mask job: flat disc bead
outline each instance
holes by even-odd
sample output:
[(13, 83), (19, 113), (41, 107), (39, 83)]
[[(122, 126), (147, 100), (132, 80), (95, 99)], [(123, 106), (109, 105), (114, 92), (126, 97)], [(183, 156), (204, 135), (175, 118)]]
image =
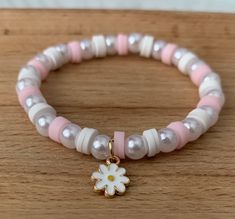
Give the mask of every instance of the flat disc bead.
[(56, 114), (56, 113), (55, 109), (46, 103), (39, 103), (35, 105), (29, 110), (28, 115), (30, 120), (34, 125), (37, 119), (40, 115), (48, 113), (55, 114)]
[(69, 58), (70, 62), (75, 63), (80, 63), (82, 61), (82, 57), (81, 52), (80, 43), (77, 41), (72, 41), (68, 43), (69, 54)]
[(154, 41), (154, 37), (149, 35), (147, 35), (143, 37), (140, 43), (140, 56), (145, 57), (147, 58), (151, 56), (153, 45)]
[(92, 39), (93, 53), (94, 53), (96, 57), (105, 57), (107, 53), (105, 38), (103, 35), (96, 35), (92, 37)]
[(160, 150), (159, 146), (160, 142), (159, 135), (156, 129), (148, 129), (150, 130), (145, 130), (143, 133), (143, 135), (145, 138), (147, 142), (148, 148), (148, 152), (147, 156), (150, 157), (155, 156), (156, 154), (160, 152)]
[(176, 44), (168, 43), (163, 49), (161, 55), (161, 59), (164, 64), (171, 65), (172, 63), (172, 57), (177, 48), (177, 45)]
[(34, 67), (29, 65), (24, 66), (26, 67), (21, 68), (21, 69), (18, 75), (18, 80), (24, 79), (25, 78), (29, 78), (33, 80), (37, 81), (37, 82), (40, 87), (41, 83), (41, 77), (40, 75)]
[(119, 55), (127, 55), (128, 53), (128, 36), (124, 34), (119, 34), (117, 35), (116, 48)]
[(178, 68), (180, 72), (187, 75), (188, 74), (187, 69), (187, 67), (190, 63), (191, 62), (198, 57), (193, 53), (191, 52), (186, 52), (188, 53), (185, 53), (179, 61), (178, 64)]
[(114, 141), (113, 145), (114, 149), (113, 147), (114, 155), (115, 155), (122, 159), (125, 159), (125, 148), (124, 150), (125, 143), (125, 132), (117, 131), (115, 131), (114, 134)]

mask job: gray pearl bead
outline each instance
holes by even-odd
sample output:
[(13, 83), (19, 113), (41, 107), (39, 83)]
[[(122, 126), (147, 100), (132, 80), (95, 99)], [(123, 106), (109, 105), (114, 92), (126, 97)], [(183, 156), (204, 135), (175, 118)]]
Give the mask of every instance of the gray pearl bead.
[(55, 45), (57, 46), (55, 47), (58, 52), (60, 53), (62, 60), (63, 58), (64, 64), (68, 62), (69, 58), (69, 50), (66, 44), (57, 44), (59, 45)]
[(50, 113), (43, 115), (38, 118), (35, 125), (37, 130), (40, 135), (45, 136), (47, 137), (48, 135), (48, 130), (50, 123), (57, 117), (53, 114), (48, 114)]
[(197, 58), (194, 59), (189, 63), (188, 64), (186, 67), (186, 72), (190, 74), (197, 69), (200, 65), (204, 63), (203, 61)]
[(177, 136), (173, 130), (168, 128), (164, 128), (164, 129), (159, 130), (160, 141), (160, 145), (159, 146), (161, 152), (167, 153), (172, 151), (176, 149), (178, 145), (179, 141)]
[(221, 80), (219, 75), (213, 72), (210, 73), (203, 78), (201, 82), (202, 83), (209, 81), (215, 81), (219, 83), (221, 83)]
[(125, 142), (125, 152), (126, 156), (130, 158), (130, 159), (134, 159), (134, 160), (143, 158), (147, 153), (148, 152), (147, 143), (145, 141), (144, 137), (140, 135), (132, 135), (128, 137)]
[(82, 56), (83, 59), (87, 60), (92, 58), (93, 57), (93, 53), (92, 44), (91, 40), (86, 39), (81, 41), (80, 40), (80, 45)]
[(190, 134), (189, 141), (193, 141), (199, 138), (200, 136), (203, 132), (203, 127), (201, 123), (197, 120), (193, 118), (186, 118), (186, 119), (182, 121), (185, 127), (189, 130)]
[(161, 58), (161, 53), (163, 49), (166, 45), (166, 42), (162, 40), (156, 40), (154, 43), (152, 51), (152, 57), (155, 59), (160, 60)]
[(19, 80), (16, 84), (16, 91), (19, 92), (23, 90), (28, 87), (37, 87), (39, 86), (38, 82), (32, 79), (28, 78), (26, 78)]
[(108, 144), (110, 139), (108, 136), (104, 135), (97, 135), (94, 140), (91, 146), (91, 153), (96, 159), (103, 160), (107, 158), (109, 154), (109, 148)]
[(46, 103), (46, 101), (44, 97), (40, 95), (33, 95), (29, 96), (25, 99), (24, 108), (24, 109), (27, 113), (35, 104), (40, 103)]
[(129, 35), (128, 38), (128, 48), (130, 52), (134, 53), (138, 53), (140, 50), (140, 43), (142, 39), (142, 35), (138, 33), (133, 33)]
[(117, 53), (116, 46), (116, 37), (112, 35), (109, 35), (105, 37), (105, 42), (108, 56), (109, 55), (115, 55)]
[(180, 60), (188, 51), (186, 48), (177, 48), (172, 57), (172, 63), (176, 66), (177, 66)]

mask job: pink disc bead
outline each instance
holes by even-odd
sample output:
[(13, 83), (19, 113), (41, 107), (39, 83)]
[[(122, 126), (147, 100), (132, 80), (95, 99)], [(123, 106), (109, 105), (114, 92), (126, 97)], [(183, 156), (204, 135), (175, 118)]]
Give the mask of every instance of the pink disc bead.
[(166, 45), (163, 49), (161, 55), (161, 59), (164, 64), (171, 65), (172, 63), (172, 57), (174, 53), (177, 48), (177, 45), (175, 44), (170, 43)]
[(66, 125), (71, 123), (70, 121), (63, 117), (56, 117), (51, 123), (49, 127), (48, 134), (49, 132), (49, 137), (53, 140), (59, 143), (60, 143), (60, 134), (62, 130)]
[(125, 152), (124, 148), (125, 140), (125, 132), (117, 131), (115, 131), (114, 134), (114, 150), (113, 148), (114, 155), (115, 155), (122, 159), (125, 159)]
[(26, 88), (21, 91), (17, 93), (19, 102), (20, 102), (21, 106), (24, 106), (25, 99), (30, 96), (33, 95), (42, 95), (40, 89), (37, 87), (28, 87)]
[(33, 66), (37, 71), (40, 75), (42, 80), (45, 80), (49, 73), (49, 69), (46, 68), (43, 64), (44, 63), (42, 63), (38, 60), (34, 58), (30, 60), (27, 64)]
[(194, 70), (190, 73), (190, 77), (192, 81), (195, 85), (199, 86), (201, 82), (205, 76), (212, 72), (212, 70), (207, 64), (203, 63), (201, 64)]
[(116, 47), (117, 51), (119, 55), (127, 55), (128, 53), (128, 36), (124, 34), (118, 34), (117, 38)]
[(197, 107), (206, 106), (204, 105), (209, 106), (210, 106), (216, 110), (218, 112), (220, 112), (222, 108), (223, 104), (223, 99), (222, 101), (219, 97), (207, 95), (207, 96), (202, 97), (197, 106)]
[(82, 59), (81, 53), (81, 49), (80, 45), (78, 41), (73, 41), (68, 43), (69, 53), (69, 60), (73, 63), (80, 63)]
[(190, 135), (189, 131), (184, 125), (181, 121), (175, 121), (177, 122), (173, 122), (168, 125), (167, 128), (169, 128), (173, 130), (175, 132), (179, 139), (179, 143), (177, 147), (177, 149), (181, 149), (189, 140), (189, 135)]

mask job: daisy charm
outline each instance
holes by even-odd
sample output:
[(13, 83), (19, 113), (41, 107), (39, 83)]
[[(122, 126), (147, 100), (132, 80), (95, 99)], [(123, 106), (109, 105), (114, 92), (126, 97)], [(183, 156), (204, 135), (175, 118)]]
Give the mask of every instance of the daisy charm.
[(112, 157), (113, 160), (113, 158), (118, 159), (116, 163), (109, 162), (111, 161), (111, 159), (107, 159), (107, 165), (101, 164), (98, 171), (93, 173), (91, 177), (92, 180), (95, 181), (94, 190), (98, 192), (103, 191), (106, 197), (112, 197), (116, 194), (121, 195), (125, 193), (126, 189), (126, 187), (130, 182), (129, 178), (125, 176), (126, 172), (125, 168), (119, 167), (118, 168), (118, 164), (120, 161), (118, 157)]

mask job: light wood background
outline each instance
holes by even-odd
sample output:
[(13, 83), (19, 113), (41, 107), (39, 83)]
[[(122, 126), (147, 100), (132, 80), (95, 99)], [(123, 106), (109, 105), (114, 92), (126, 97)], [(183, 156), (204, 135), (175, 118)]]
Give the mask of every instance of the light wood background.
[[(235, 15), (196, 13), (181, 13), (125, 11), (41, 10), (0, 10), (0, 188), (0, 218), (128, 218), (192, 218), (235, 218), (235, 48)], [(152, 34), (157, 37), (172, 41), (191, 49), (212, 65), (216, 72), (221, 74), (227, 101), (218, 123), (198, 140), (190, 144), (183, 150), (168, 154), (161, 154), (155, 158), (136, 161), (126, 161), (121, 164), (127, 169), (131, 182), (126, 195), (109, 200), (93, 192), (90, 177), (91, 172), (97, 169), (99, 162), (92, 158), (67, 149), (38, 134), (17, 102), (14, 88), (19, 68), (37, 52), (55, 43), (84, 38), (96, 33), (116, 33), (121, 31), (129, 33), (135, 31)], [(83, 126), (93, 127), (111, 136), (114, 130), (124, 130), (127, 134), (140, 133), (145, 129), (154, 127), (159, 128), (166, 126), (169, 122), (182, 119), (195, 105), (198, 100), (197, 88), (187, 78), (179, 74), (177, 70), (154, 61), (132, 56), (126, 58), (116, 57), (91, 61), (78, 66), (69, 65), (50, 75), (48, 79), (42, 86), (42, 90), (49, 103), (55, 107), (59, 114)]]

